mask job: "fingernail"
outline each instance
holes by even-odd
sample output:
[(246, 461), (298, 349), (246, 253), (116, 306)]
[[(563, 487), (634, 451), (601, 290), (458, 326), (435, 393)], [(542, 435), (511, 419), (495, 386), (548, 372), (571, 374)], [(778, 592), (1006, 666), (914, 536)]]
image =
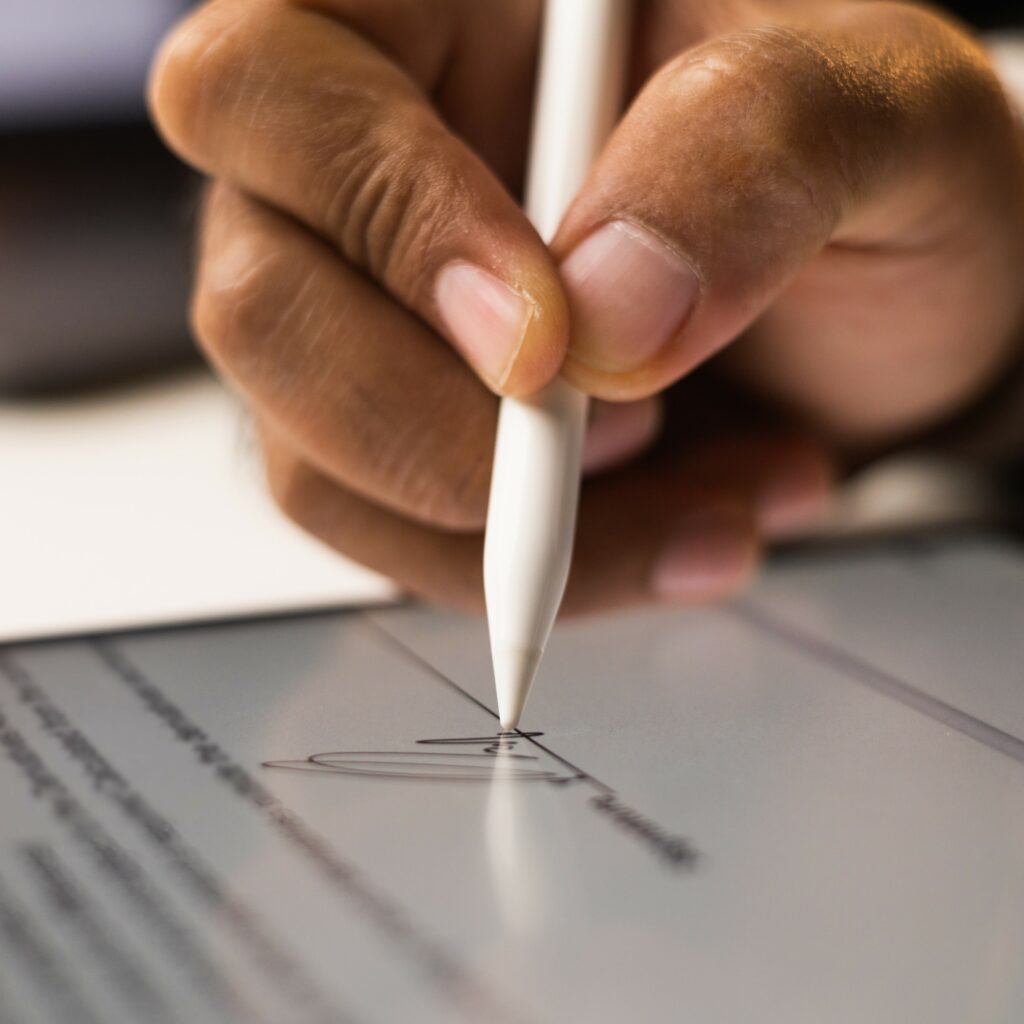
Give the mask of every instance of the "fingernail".
[(699, 280), (689, 263), (654, 234), (622, 221), (607, 224), (583, 241), (562, 264), (562, 277), (571, 302), (572, 324), (571, 356), (591, 368), (610, 373), (625, 373), (641, 367), (661, 351), (686, 321), (699, 296)]
[(656, 595), (669, 601), (690, 601), (707, 600), (734, 592), (751, 576), (755, 562), (755, 543), (750, 525), (738, 512), (727, 508), (716, 508), (695, 513), (682, 522), (657, 561), (652, 578), (652, 587)]
[(661, 408), (659, 402), (653, 398), (634, 402), (620, 403), (594, 402), (585, 438), (582, 461), (584, 472), (591, 473), (610, 468), (643, 451), (657, 436), (661, 423)]
[(456, 262), (447, 265), (440, 273), (436, 286), (436, 299), (441, 316), (457, 348), (476, 370), (494, 387), (500, 388), (506, 381), (517, 356), (535, 306), (525, 297), (488, 272), (470, 263)]

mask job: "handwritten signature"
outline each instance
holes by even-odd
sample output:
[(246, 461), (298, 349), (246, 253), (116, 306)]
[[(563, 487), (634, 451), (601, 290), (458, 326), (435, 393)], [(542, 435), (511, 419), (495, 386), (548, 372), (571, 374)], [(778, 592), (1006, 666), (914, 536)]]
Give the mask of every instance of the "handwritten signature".
[(263, 762), (264, 767), (413, 780), (465, 782), (490, 782), (495, 781), (569, 783), (584, 777), (545, 767), (537, 755), (516, 752), (520, 740), (541, 736), (541, 732), (529, 733), (500, 733), (495, 736), (422, 739), (415, 742), (420, 746), (479, 747), (473, 751), (460, 750), (374, 751), (336, 751), (313, 754), (303, 760), (278, 760)]

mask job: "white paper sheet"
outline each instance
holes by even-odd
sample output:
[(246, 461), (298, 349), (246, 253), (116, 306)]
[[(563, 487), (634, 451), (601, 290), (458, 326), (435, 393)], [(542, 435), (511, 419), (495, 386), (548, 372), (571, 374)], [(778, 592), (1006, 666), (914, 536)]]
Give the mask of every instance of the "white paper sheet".
[(523, 723), (535, 736), (497, 742), (484, 627), (480, 621), (415, 607), (6, 647), (0, 661), (0, 1018), (6, 1022), (423, 1022), (712, 1021), (716, 1024), (1016, 1024), (1024, 1015), (1024, 746), (1020, 632), (1006, 627), (1024, 597), (1024, 559), (1016, 546), (991, 541), (847, 554), (778, 566), (749, 598), (719, 610), (650, 612), (559, 627)]
[(395, 594), (390, 583), (327, 550), (284, 518), (266, 496), (257, 459), (248, 450), (241, 410), (207, 373), (198, 373), (151, 385), (78, 399), (0, 404), (0, 641), (386, 600)]

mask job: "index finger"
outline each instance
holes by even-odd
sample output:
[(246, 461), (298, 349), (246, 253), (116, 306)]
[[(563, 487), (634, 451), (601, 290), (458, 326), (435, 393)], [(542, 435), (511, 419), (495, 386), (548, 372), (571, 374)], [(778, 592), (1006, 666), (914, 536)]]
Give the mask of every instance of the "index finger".
[(553, 259), (511, 196), (477, 156), (444, 125), (415, 80), (347, 26), (314, 10), (278, 3), (240, 4), (224, 0), (201, 9), (167, 40), (155, 64), (149, 95), (157, 122), (172, 147), (193, 164), (297, 217), (333, 244), (350, 261), (452, 341), (495, 391), (524, 394), (543, 386), (559, 369), (567, 342), (568, 313)]

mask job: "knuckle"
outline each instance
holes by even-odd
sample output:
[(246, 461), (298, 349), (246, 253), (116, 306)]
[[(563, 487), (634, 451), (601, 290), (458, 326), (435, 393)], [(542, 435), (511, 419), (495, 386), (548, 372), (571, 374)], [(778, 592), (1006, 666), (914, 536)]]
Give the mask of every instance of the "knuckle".
[(171, 31), (160, 46), (151, 68), (148, 87), (148, 100), (154, 121), (170, 146), (191, 162), (201, 166), (204, 132), (208, 110), (221, 99), (233, 80), (244, 66), (243, 55), (247, 50), (240, 40), (240, 29), (226, 18), (221, 5), (215, 2), (202, 8)]
[(830, 97), (829, 77), (834, 71), (828, 59), (809, 36), (788, 28), (762, 27), (728, 36), (683, 55), (667, 69), (667, 87), (672, 90), (701, 90), (714, 116), (727, 126), (736, 126), (755, 145), (786, 148), (806, 146), (812, 133), (807, 129), (817, 122), (815, 116)]
[(443, 129), (416, 97), (385, 102), (362, 94), (348, 103), (340, 122), (331, 122), (330, 141), (333, 151), (325, 163), (323, 187), (328, 228), (346, 258), (397, 292), (407, 293), (415, 287), (416, 268), (423, 264), (421, 257), (428, 244), (437, 244), (452, 216), (452, 199), (459, 193), (455, 168), (437, 158), (443, 147)]
[(786, 27), (767, 26), (733, 34), (685, 53), (662, 70), (655, 84), (662, 103), (684, 102), (688, 113), (700, 121), (699, 129), (690, 135), (720, 138), (718, 172), (727, 179), (720, 183), (735, 200), (738, 214), (743, 217), (797, 218), (799, 222), (817, 225), (826, 236), (839, 217), (849, 187), (846, 156), (839, 132), (832, 130), (848, 88), (841, 60), (817, 36)]
[(805, 34), (787, 27), (763, 26), (734, 33), (698, 47), (681, 55), (667, 65), (663, 72), (668, 82), (689, 89), (695, 81), (703, 80), (710, 89), (717, 91), (725, 87), (730, 95), (738, 92), (748, 103), (752, 95), (775, 97), (779, 85), (791, 81), (814, 66), (813, 45)]
[(197, 339), (214, 361), (229, 368), (234, 375), (248, 376), (274, 360), (275, 341), (293, 309), (302, 301), (302, 284), (296, 281), (294, 262), (287, 252), (250, 234), (238, 234), (218, 253), (203, 260), (194, 291), (192, 306), (192, 325)]

